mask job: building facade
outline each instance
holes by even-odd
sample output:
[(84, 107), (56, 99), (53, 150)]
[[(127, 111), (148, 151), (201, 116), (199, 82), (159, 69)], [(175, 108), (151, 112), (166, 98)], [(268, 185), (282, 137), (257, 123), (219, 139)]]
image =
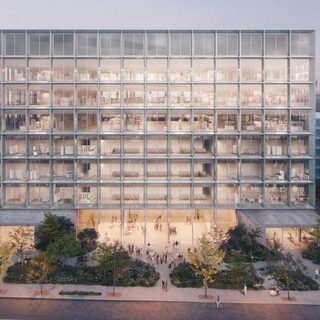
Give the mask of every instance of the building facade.
[(176, 239), (188, 247), (203, 233), (217, 227), (226, 229), (236, 223), (236, 210), (265, 209), (286, 209), (312, 209), (315, 204), (314, 134), (315, 130), (314, 32), (306, 30), (299, 31), (221, 30), (148, 31), (68, 30), (2, 30), (1, 34), (0, 133), (1, 152), (0, 203), (0, 222), (3, 234), (7, 233), (8, 227), (20, 224), (37, 224), (46, 210), (73, 217), (79, 228), (95, 227), (104, 240), (117, 240), (128, 243), (163, 245)]

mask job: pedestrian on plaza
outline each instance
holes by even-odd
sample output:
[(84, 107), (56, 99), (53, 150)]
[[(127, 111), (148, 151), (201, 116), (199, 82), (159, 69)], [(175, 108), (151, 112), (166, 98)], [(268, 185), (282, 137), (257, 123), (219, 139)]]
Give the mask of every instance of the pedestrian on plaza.
[(318, 279), (319, 277), (319, 271), (317, 268), (315, 271), (315, 278)]
[(165, 281), (165, 289), (166, 293), (168, 289), (168, 283), (166, 279)]
[(276, 296), (280, 296), (280, 291), (279, 287), (277, 287), (276, 292)]
[(218, 310), (220, 303), (221, 305), (221, 301), (219, 296), (217, 296), (216, 303), (216, 307)]
[(245, 296), (247, 293), (247, 288), (246, 284), (244, 284), (244, 287), (243, 292)]
[(165, 289), (165, 281), (166, 280), (162, 279), (162, 289)]

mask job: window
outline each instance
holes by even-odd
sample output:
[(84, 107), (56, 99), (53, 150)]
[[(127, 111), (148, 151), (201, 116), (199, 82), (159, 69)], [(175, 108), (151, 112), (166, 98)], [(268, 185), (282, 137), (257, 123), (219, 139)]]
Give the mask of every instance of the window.
[(261, 55), (262, 53), (262, 34), (260, 33), (242, 33), (241, 36), (241, 55), (250, 56), (254, 56)]
[(144, 53), (144, 34), (142, 33), (128, 33), (124, 34), (124, 55), (129, 55), (127, 56), (136, 55), (143, 55)]
[(171, 55), (178, 55), (176, 56), (183, 55), (191, 55), (191, 34), (189, 33), (171, 33), (170, 37), (171, 41)]
[(120, 60), (118, 59), (101, 59), (100, 62), (100, 81), (106, 81), (110, 82), (119, 81), (120, 79)]
[(268, 55), (278, 55), (287, 56), (288, 54), (288, 37), (287, 33), (266, 33), (265, 38), (265, 50), (266, 50), (265, 54)]
[(268, 81), (287, 81), (288, 75), (288, 63), (286, 59), (266, 59), (265, 62), (265, 80)]
[(29, 53), (30, 55), (39, 56), (45, 56), (49, 55), (50, 47), (50, 37), (49, 33), (33, 33), (29, 34)]
[(262, 93), (261, 86), (259, 85), (254, 85), (248, 84), (250, 85), (242, 85), (241, 88), (241, 106), (250, 107), (261, 107), (262, 99)]
[(292, 33), (291, 38), (291, 55), (304, 56), (310, 56), (311, 54), (311, 34), (309, 33)]
[(25, 40), (25, 33), (6, 33), (5, 36), (5, 54), (8, 55), (25, 55), (26, 51)]
[(149, 33), (147, 34), (148, 48), (148, 55), (153, 56), (160, 56), (167, 55), (167, 34), (165, 33)]
[(53, 62), (53, 80), (56, 81), (72, 81), (74, 77), (74, 61), (71, 59), (54, 59)]
[(212, 33), (195, 33), (194, 36), (194, 55), (201, 56), (210, 56), (214, 55), (214, 34)]
[(241, 80), (244, 81), (261, 81), (262, 79), (262, 63), (260, 59), (242, 59), (241, 62)]
[(30, 59), (29, 62), (29, 80), (32, 81), (50, 81), (50, 67), (49, 60), (45, 59)]
[(56, 55), (60, 56), (69, 55), (73, 55), (74, 51), (74, 47), (73, 34), (69, 33), (58, 33), (53, 35), (53, 54)]
[(94, 33), (85, 33), (81, 34), (77, 34), (77, 55), (82, 56), (92, 56), (97, 55), (97, 35)]
[(187, 59), (172, 59), (171, 61), (170, 72), (171, 70), (170, 80), (174, 82), (178, 82), (182, 81), (182, 82), (186, 81), (190, 81), (191, 77), (191, 60)]
[(226, 81), (230, 81), (234, 82), (238, 80), (238, 60), (234, 59), (218, 59), (216, 63), (217, 63), (216, 67), (217, 69), (216, 73), (217, 81), (222, 81), (222, 82)]
[(227, 56), (238, 55), (238, 34), (236, 33), (218, 33), (217, 36), (217, 43), (218, 55), (223, 55)]
[(78, 59), (76, 63), (77, 67), (77, 80), (80, 81), (93, 81), (97, 79), (97, 60), (95, 59)]
[(127, 81), (143, 81), (144, 79), (144, 60), (142, 59), (124, 59), (123, 63), (124, 67), (124, 80)]
[(192, 67), (193, 73), (193, 81), (201, 82), (203, 81), (205, 82), (214, 80), (214, 63), (212, 59), (193, 59), (193, 63)]
[(291, 59), (291, 66), (290, 70), (291, 74), (291, 81), (310, 81), (310, 73), (309, 60), (307, 59)]
[(287, 86), (285, 85), (280, 85), (276, 84), (278, 85), (266, 85), (265, 87), (265, 91), (264, 93), (265, 99), (264, 103), (266, 107), (287, 107), (287, 93), (288, 95)]
[(104, 33), (100, 34), (100, 54), (103, 56), (119, 56), (121, 53), (121, 37), (120, 33)]
[(150, 82), (160, 82), (167, 81), (167, 60), (163, 59), (148, 59), (147, 62), (147, 80)]

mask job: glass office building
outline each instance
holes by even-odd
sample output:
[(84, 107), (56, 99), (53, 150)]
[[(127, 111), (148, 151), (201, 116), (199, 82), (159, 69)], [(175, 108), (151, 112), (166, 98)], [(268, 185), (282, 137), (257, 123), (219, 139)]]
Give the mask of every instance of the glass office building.
[(73, 214), (79, 228), (94, 226), (105, 240), (120, 240), (125, 243), (160, 244), (178, 239), (187, 246), (192, 245), (197, 237), (217, 226), (225, 229), (236, 223), (236, 211), (251, 209), (313, 209), (315, 202), (314, 138), (315, 124), (314, 31), (204, 30), (167, 31), (49, 30), (1, 30), (0, 121), (1, 166), (0, 179), (0, 224), (10, 225), (12, 216), (19, 215), (19, 223), (32, 224), (30, 214), (50, 210), (58, 214)]

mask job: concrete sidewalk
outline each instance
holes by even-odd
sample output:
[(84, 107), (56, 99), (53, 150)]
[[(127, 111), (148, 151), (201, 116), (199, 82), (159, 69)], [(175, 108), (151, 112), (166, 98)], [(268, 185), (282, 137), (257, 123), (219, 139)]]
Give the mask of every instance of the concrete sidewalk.
[[(280, 297), (270, 297), (270, 290), (264, 290), (258, 291), (252, 290), (248, 290), (246, 297), (237, 290), (209, 289), (207, 294), (212, 296), (211, 299), (203, 299), (198, 296), (204, 294), (204, 290), (196, 288), (178, 288), (169, 286), (167, 292), (160, 287), (145, 288), (143, 287), (117, 287), (115, 292), (121, 295), (115, 296), (109, 295), (112, 291), (112, 287), (107, 287), (94, 285), (90, 286), (86, 285), (56, 285), (48, 284), (44, 286), (45, 294), (40, 295), (40, 286), (32, 284), (0, 284), (0, 298), (25, 298), (48, 299), (63, 299), (86, 300), (104, 300), (127, 301), (156, 301), (195, 302), (213, 303), (218, 295), (223, 303), (243, 303), (266, 304), (293, 304), (320, 305), (320, 291), (310, 291), (304, 292), (292, 291), (290, 295), (296, 299), (293, 301), (288, 301), (284, 299), (287, 295), (286, 291), (280, 291)], [(66, 291), (89, 291), (102, 292), (101, 296), (72, 296), (58, 295), (61, 290)]]

